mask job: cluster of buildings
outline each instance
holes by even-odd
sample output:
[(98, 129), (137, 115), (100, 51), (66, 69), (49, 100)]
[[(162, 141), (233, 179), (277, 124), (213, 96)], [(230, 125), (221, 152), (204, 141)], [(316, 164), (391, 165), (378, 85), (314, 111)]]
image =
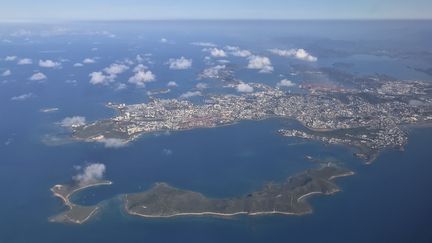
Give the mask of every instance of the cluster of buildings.
[[(372, 151), (378, 151), (388, 147), (402, 147), (407, 141), (407, 134), (401, 127), (402, 125), (432, 121), (432, 104), (430, 88), (427, 84), (420, 82), (407, 82), (403, 83), (384, 81), (380, 84), (365, 90), (335, 91), (329, 90), (302, 94), (293, 94), (287, 93), (280, 89), (261, 84), (252, 84), (255, 92), (238, 95), (226, 94), (207, 97), (204, 103), (193, 103), (187, 100), (177, 99), (155, 99), (148, 103), (128, 105), (123, 104), (110, 106), (118, 110), (119, 115), (111, 119), (114, 125), (110, 128), (126, 134), (131, 140), (143, 133), (183, 130), (198, 128), (208, 128), (231, 124), (244, 120), (257, 120), (275, 117), (289, 118), (297, 120), (304, 125), (306, 131), (292, 130), (281, 130), (280, 133), (285, 136), (292, 136), (338, 144), (348, 144), (366, 148)], [(79, 129), (86, 129), (90, 127), (97, 132), (98, 122)]]

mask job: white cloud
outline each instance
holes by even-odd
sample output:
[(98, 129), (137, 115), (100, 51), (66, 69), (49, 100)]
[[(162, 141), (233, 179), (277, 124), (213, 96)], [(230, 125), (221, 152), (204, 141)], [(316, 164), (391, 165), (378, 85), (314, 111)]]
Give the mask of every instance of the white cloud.
[(90, 58), (85, 58), (82, 62), (85, 64), (92, 64), (96, 62), (94, 59)]
[(39, 60), (39, 65), (40, 67), (51, 68), (59, 67), (61, 64), (59, 62), (55, 62), (51, 60)]
[(120, 91), (126, 89), (127, 87), (127, 85), (123, 83), (118, 83), (115, 88), (116, 91)]
[(175, 81), (171, 81), (167, 83), (167, 86), (170, 87), (178, 87), (178, 85)]
[(106, 170), (106, 166), (104, 164), (98, 163), (94, 163), (85, 167), (82, 172), (72, 178), (81, 186), (89, 185), (89, 184), (97, 182), (100, 180), (102, 180)]
[(17, 58), (17, 56), (7, 56), (3, 59), (6, 61), (15, 61)]
[(103, 143), (106, 148), (119, 148), (127, 146), (127, 141), (122, 139), (112, 138), (105, 138), (97, 141)]
[(289, 80), (285, 79), (281, 80), (281, 81), (277, 83), (277, 87), (292, 87), (296, 86), (296, 84)]
[(197, 96), (201, 96), (203, 94), (199, 91), (189, 91), (185, 93), (180, 96), (181, 99), (186, 99)]
[(90, 83), (94, 85), (98, 85), (100, 84), (105, 85), (109, 83), (110, 82), (110, 78), (102, 73), (103, 72), (93, 72), (89, 74), (90, 78), (91, 76)]
[(226, 57), (227, 55), (225, 51), (221, 49), (216, 48), (212, 48), (208, 50), (210, 51), (210, 54), (214, 57)]
[(318, 59), (317, 57), (313, 56), (310, 54), (304, 49), (291, 49), (287, 50), (277, 49), (270, 49), (270, 52), (276, 55), (282, 56), (285, 57), (292, 57), (300, 60), (312, 62), (316, 62)]
[(13, 101), (24, 101), (33, 97), (35, 96), (31, 93), (26, 93), (28, 94), (23, 94), (18, 96), (14, 96), (10, 99)]
[(234, 56), (241, 57), (248, 57), (252, 55), (252, 53), (248, 50), (239, 50), (237, 51), (232, 52), (230, 53)]
[(149, 70), (145, 70), (148, 68), (145, 65), (139, 64), (134, 69), (135, 74), (131, 77), (129, 78), (128, 82), (136, 85), (139, 87), (144, 87), (145, 85), (145, 83), (152, 82), (156, 80), (156, 76)]
[(129, 67), (123, 64), (119, 64), (116, 63), (112, 64), (108, 67), (104, 69), (105, 72), (114, 78), (118, 75), (124, 72), (129, 69)]
[(168, 43), (168, 40), (165, 38), (161, 38), (160, 41), (162, 43)]
[(224, 65), (219, 65), (212, 67), (202, 70), (204, 71), (200, 74), (200, 78), (203, 79), (215, 79), (219, 78), (220, 74), (220, 72), (226, 68), (226, 66)]
[(112, 82), (114, 82), (117, 76), (118, 75), (124, 72), (129, 69), (129, 67), (123, 64), (114, 63), (107, 67), (102, 70), (104, 71), (94, 72), (93, 72), (89, 74), (90, 80), (89, 82), (94, 85), (107, 85)]
[(76, 63), (72, 66), (77, 67), (82, 67), (85, 66), (81, 63)]
[(24, 59), (20, 59), (17, 64), (20, 65), (28, 65), (33, 63), (34, 62), (30, 59), (28, 58), (22, 58)]
[(43, 108), (39, 110), (40, 112), (45, 113), (49, 113), (56, 112), (60, 110), (59, 108), (54, 107), (52, 108)]
[(138, 64), (133, 70), (134, 72), (143, 71), (147, 70), (148, 68), (146, 65), (142, 64)]
[(183, 70), (191, 68), (192, 64), (192, 59), (186, 59), (186, 58), (182, 56), (182, 57), (178, 59), (174, 59), (174, 58), (169, 59), (168, 63), (170, 67), (169, 68), (173, 70)]
[(86, 118), (81, 116), (75, 116), (73, 117), (67, 117), (63, 119), (60, 123), (60, 124), (62, 127), (73, 128), (83, 126), (86, 124)]
[(6, 70), (0, 75), (4, 77), (9, 76), (12, 74), (11, 70), (7, 69), (9, 70)]
[(44, 74), (40, 72), (33, 74), (29, 79), (29, 80), (34, 81), (39, 81), (47, 79), (47, 76)]
[(234, 46), (226, 46), (225, 49), (229, 51), (231, 55), (239, 57), (248, 57), (252, 55), (252, 52), (248, 50), (243, 50), (238, 47)]
[(240, 48), (236, 46), (232, 46), (228, 45), (224, 47), (226, 48), (225, 49), (229, 51), (236, 51), (240, 49)]
[(230, 62), (231, 61), (224, 59), (220, 59), (222, 60), (217, 60), (218, 63), (223, 64), (229, 64)]
[(268, 57), (258, 56), (250, 56), (249, 59), (248, 69), (255, 69), (260, 70), (261, 73), (271, 73), (274, 69), (272, 65), (271, 61)]
[(198, 83), (196, 86), (197, 89), (202, 90), (207, 89), (208, 88), (208, 84), (204, 83)]
[(262, 73), (272, 73), (274, 70), (273, 66), (267, 66), (258, 72)]
[(217, 45), (213, 43), (209, 42), (192, 42), (191, 44), (196, 46), (207, 47), (216, 47)]
[(248, 84), (242, 82), (238, 84), (236, 88), (237, 91), (243, 93), (250, 93), (254, 91), (254, 88)]
[(302, 49), (298, 49), (295, 56), (299, 59), (308, 61), (312, 62), (316, 62), (318, 59), (317, 57), (313, 56), (306, 51), (307, 50)]

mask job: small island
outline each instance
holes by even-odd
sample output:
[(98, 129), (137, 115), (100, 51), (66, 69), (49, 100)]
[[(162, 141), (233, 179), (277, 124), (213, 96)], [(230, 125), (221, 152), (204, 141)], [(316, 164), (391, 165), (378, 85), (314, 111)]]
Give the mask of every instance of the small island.
[(104, 185), (110, 185), (113, 183), (111, 181), (103, 180), (99, 180), (85, 184), (75, 183), (72, 185), (56, 185), (51, 188), (53, 195), (63, 200), (64, 205), (68, 207), (68, 210), (52, 217), (48, 219), (51, 222), (64, 223), (68, 223), (81, 224), (87, 221), (98, 211), (99, 207), (98, 205), (92, 206), (84, 206), (75, 204), (71, 202), (70, 198), (76, 193), (80, 191), (88, 188), (93, 187)]
[(248, 215), (252, 216), (257, 215), (279, 214), (286, 215), (302, 215), (312, 213), (312, 208), (306, 200), (310, 196), (318, 194), (330, 195), (340, 191), (339, 187), (332, 182), (335, 178), (349, 176), (353, 175), (353, 172), (343, 168), (328, 165), (317, 169), (311, 169), (291, 177), (284, 182), (279, 184), (271, 183), (265, 185), (263, 189), (240, 197), (225, 199), (215, 199), (209, 198), (200, 193), (180, 189), (172, 187), (165, 183), (158, 183), (149, 190), (141, 193), (129, 194), (124, 195), (124, 209), (128, 214), (151, 218), (161, 218), (181, 216), (210, 216), (229, 217), (239, 215)]

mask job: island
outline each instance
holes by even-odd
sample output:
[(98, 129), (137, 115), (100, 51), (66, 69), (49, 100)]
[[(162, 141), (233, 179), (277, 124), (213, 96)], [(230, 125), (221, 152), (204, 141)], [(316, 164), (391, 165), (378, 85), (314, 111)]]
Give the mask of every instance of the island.
[(269, 183), (261, 190), (253, 192), (241, 197), (225, 199), (219, 199), (209, 198), (200, 193), (176, 188), (164, 183), (157, 183), (150, 189), (144, 192), (124, 195), (124, 209), (128, 214), (151, 218), (161, 218), (181, 216), (212, 216), (229, 217), (239, 215), (251, 215), (249, 216), (276, 214), (289, 215), (304, 215), (312, 212), (312, 208), (306, 200), (310, 196), (317, 194), (329, 195), (340, 191), (339, 187), (332, 182), (335, 178), (354, 175), (354, 172), (335, 166), (326, 166), (316, 169), (311, 169), (291, 177), (282, 183)]
[[(123, 194), (107, 200), (121, 199), (121, 208), (129, 215), (150, 218), (166, 218), (180, 216), (203, 216), (232, 217), (238, 215), (245, 215), (252, 216), (278, 214), (285, 215), (302, 215), (312, 213), (312, 207), (306, 200), (311, 196), (320, 194), (330, 195), (340, 191), (339, 187), (333, 182), (335, 178), (350, 176), (355, 173), (347, 169), (329, 163), (305, 171), (290, 177), (281, 183), (268, 183), (260, 190), (251, 192), (246, 195), (233, 198), (209, 198), (200, 193), (173, 187), (165, 183), (157, 183), (151, 188), (143, 192)], [(107, 180), (99, 180), (83, 185), (74, 183), (70, 185), (56, 185), (51, 188), (53, 195), (61, 199), (68, 210), (49, 218), (49, 222), (60, 223), (83, 224), (90, 220), (102, 207), (102, 202), (92, 206), (85, 206), (72, 203), (70, 197), (79, 191), (92, 187), (113, 184)]]
[(51, 188), (53, 195), (61, 199), (68, 210), (52, 217), (48, 219), (50, 222), (63, 223), (83, 224), (96, 214), (100, 207), (98, 205), (92, 206), (84, 206), (75, 204), (71, 202), (71, 197), (76, 193), (87, 188), (105, 185), (110, 185), (113, 183), (111, 181), (103, 180), (99, 180), (84, 184), (74, 183), (71, 185), (56, 185)]

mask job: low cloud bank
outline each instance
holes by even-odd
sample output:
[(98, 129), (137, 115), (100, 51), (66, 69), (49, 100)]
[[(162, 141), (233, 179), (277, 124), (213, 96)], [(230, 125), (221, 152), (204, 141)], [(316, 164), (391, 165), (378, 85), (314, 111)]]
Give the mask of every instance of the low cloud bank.
[(292, 57), (300, 60), (312, 62), (315, 62), (319, 59), (309, 53), (304, 49), (291, 49), (287, 50), (277, 49), (270, 49), (270, 52), (276, 55), (284, 57)]
[(106, 166), (104, 164), (98, 163), (94, 163), (89, 165), (82, 169), (81, 173), (80, 173), (73, 177), (73, 180), (77, 182), (80, 186), (85, 186), (103, 179), (106, 170)]
[(186, 58), (182, 56), (181, 58), (177, 59), (172, 58), (168, 61), (169, 67), (170, 69), (175, 70), (183, 70), (190, 69), (192, 66), (192, 59), (186, 59)]
[(250, 93), (254, 91), (254, 88), (248, 84), (242, 82), (238, 84), (236, 88), (237, 91), (243, 93)]
[(272, 65), (271, 61), (268, 57), (260, 56), (250, 56), (249, 59), (248, 67), (249, 69), (253, 69), (260, 70), (260, 73), (269, 73), (273, 72), (274, 69)]
[(73, 128), (81, 126), (84, 126), (86, 123), (86, 118), (81, 116), (75, 116), (73, 117), (67, 117), (63, 119), (60, 123), (61, 126), (64, 127), (69, 128)]
[(127, 146), (127, 141), (122, 139), (112, 138), (107, 138), (99, 141), (99, 142), (103, 143), (106, 148), (121, 148)]

